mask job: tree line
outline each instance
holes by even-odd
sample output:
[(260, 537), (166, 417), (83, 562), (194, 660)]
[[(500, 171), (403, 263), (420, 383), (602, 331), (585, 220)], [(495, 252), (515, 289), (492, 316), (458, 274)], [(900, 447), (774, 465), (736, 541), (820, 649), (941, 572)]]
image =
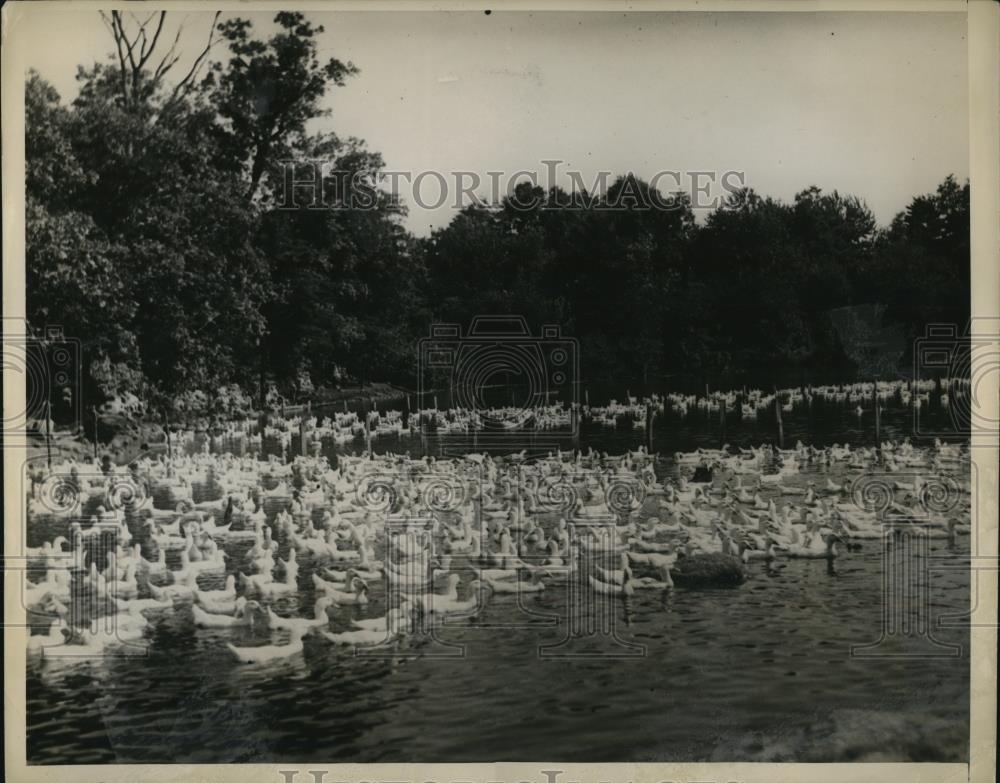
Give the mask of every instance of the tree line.
[[(322, 97), (361, 73), (353, 63), (320, 58), (316, 38), (323, 30), (300, 13), (278, 12), (273, 34), (260, 37), (245, 19), (214, 20), (205, 46), (187, 72), (177, 75), (177, 39), (168, 47), (161, 36), (162, 14), (135, 26), (116, 12), (105, 18), (115, 49), (110, 60), (78, 68), (79, 94), (69, 105), (35, 72), (26, 82), (27, 306), (32, 328), (58, 324), (82, 346), (84, 397), (90, 404), (127, 391), (161, 405), (189, 394), (238, 388), (257, 396), (273, 383), (288, 396), (312, 394), (317, 387), (381, 380), (414, 387), (418, 341), (435, 321), (467, 323), (477, 314), (520, 314), (533, 324), (556, 323), (578, 340), (584, 378), (740, 383), (795, 373), (808, 380), (833, 372), (848, 380), (859, 366), (835, 315), (847, 308), (877, 305), (880, 321), (895, 327), (905, 348), (933, 322), (965, 323), (969, 314), (969, 187), (948, 176), (933, 193), (918, 196), (887, 226), (879, 226), (861, 198), (808, 186), (787, 203), (743, 188), (700, 222), (686, 197), (675, 193), (672, 209), (649, 209), (648, 184), (630, 174), (620, 177), (600, 199), (522, 184), (497, 206), (469, 206), (426, 239), (404, 229), (405, 205), (381, 190), (369, 209), (351, 209), (350, 181), (376, 181), (385, 164), (361, 139), (308, 131), (310, 121), (324, 116)], [(305, 167), (325, 159), (343, 177), (325, 184), (318, 205), (300, 197), (292, 209), (280, 192), (288, 165)], [(212, 59), (216, 47), (228, 47), (228, 57)]]

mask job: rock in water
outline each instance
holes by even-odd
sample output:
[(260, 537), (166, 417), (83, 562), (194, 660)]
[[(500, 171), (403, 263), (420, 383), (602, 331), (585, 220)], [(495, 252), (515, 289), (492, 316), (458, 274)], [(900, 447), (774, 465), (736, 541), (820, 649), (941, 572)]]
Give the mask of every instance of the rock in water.
[(676, 585), (683, 587), (734, 587), (743, 584), (747, 579), (747, 571), (741, 560), (735, 556), (718, 553), (696, 554), (678, 559), (671, 571), (671, 576)]

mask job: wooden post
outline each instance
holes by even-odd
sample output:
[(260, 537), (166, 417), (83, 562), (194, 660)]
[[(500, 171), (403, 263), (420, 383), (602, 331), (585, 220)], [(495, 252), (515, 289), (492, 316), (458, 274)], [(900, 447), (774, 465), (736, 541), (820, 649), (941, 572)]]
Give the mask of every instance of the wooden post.
[(94, 427), (93, 455), (96, 464), (98, 457), (98, 428), (99, 418), (96, 406), (92, 406), (92, 411)]
[(164, 414), (164, 424), (168, 457), (168, 461), (172, 461), (172, 446), (170, 428), (168, 412), (165, 409)]
[(778, 441), (780, 450), (784, 448), (783, 425), (782, 417), (781, 402), (777, 389), (775, 387), (775, 408), (778, 431)]
[(344, 411), (345, 415), (348, 411), (348, 405), (346, 397), (343, 401)]
[(876, 448), (879, 454), (881, 449), (880, 426), (880, 403), (878, 395), (877, 380), (873, 382), (874, 415), (875, 421), (875, 432)]
[(367, 455), (369, 459), (373, 459), (371, 429), (371, 411), (365, 411), (365, 427), (366, 449)]
[(307, 456), (307, 443), (306, 420), (304, 415), (300, 419), (300, 423), (299, 427), (300, 431), (300, 452), (302, 456)]
[(654, 409), (651, 401), (646, 401), (646, 443), (648, 453), (652, 454), (653, 432), (653, 423), (655, 415)]
[(720, 448), (725, 445), (726, 431), (726, 398), (722, 397), (720, 405)]
[(590, 406), (589, 399), (589, 389), (585, 389), (585, 404), (588, 408)]

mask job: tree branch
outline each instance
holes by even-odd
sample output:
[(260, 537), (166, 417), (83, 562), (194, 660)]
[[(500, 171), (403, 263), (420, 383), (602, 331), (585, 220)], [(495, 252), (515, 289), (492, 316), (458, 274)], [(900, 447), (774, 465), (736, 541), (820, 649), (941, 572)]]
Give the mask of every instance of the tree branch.
[(105, 13), (101, 10), (100, 14), (103, 21), (111, 33), (115, 41), (120, 67), (120, 77), (123, 99), (127, 106), (129, 99), (128, 92), (127, 69), (122, 41), (117, 27), (112, 20), (109, 20)]
[[(154, 50), (163, 27), (167, 11), (161, 11), (157, 27), (150, 44), (148, 53), (140, 55), (139, 69), (143, 67), (151, 56)], [(149, 20), (147, 20), (140, 29), (144, 39), (145, 37), (145, 27)]]
[(221, 15), (221, 11), (216, 11), (209, 33), (208, 40), (203, 50), (197, 57), (188, 73), (185, 76), (175, 87), (171, 95), (170, 102), (174, 100), (187, 92), (190, 86), (204, 62), (209, 52), (216, 42), (214, 38), (218, 19)]

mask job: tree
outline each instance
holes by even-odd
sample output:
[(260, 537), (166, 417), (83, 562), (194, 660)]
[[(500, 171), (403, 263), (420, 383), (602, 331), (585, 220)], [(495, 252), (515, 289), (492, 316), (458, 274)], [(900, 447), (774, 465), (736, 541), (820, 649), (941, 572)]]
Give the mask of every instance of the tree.
[(245, 196), (252, 200), (267, 169), (289, 152), (289, 148), (302, 141), (307, 121), (330, 113), (320, 108), (319, 103), (330, 85), (342, 86), (346, 78), (359, 72), (354, 65), (331, 58), (324, 63), (319, 62), (315, 38), (325, 30), (322, 26), (314, 26), (300, 13), (282, 11), (273, 18), (282, 30), (264, 42), (250, 37), (251, 23), (242, 19), (227, 20), (219, 28), (230, 49), (231, 57), (227, 67), (219, 70), (218, 85), (213, 94), (224, 129), (223, 139), (230, 156), (241, 163), (249, 162), (249, 182)]

